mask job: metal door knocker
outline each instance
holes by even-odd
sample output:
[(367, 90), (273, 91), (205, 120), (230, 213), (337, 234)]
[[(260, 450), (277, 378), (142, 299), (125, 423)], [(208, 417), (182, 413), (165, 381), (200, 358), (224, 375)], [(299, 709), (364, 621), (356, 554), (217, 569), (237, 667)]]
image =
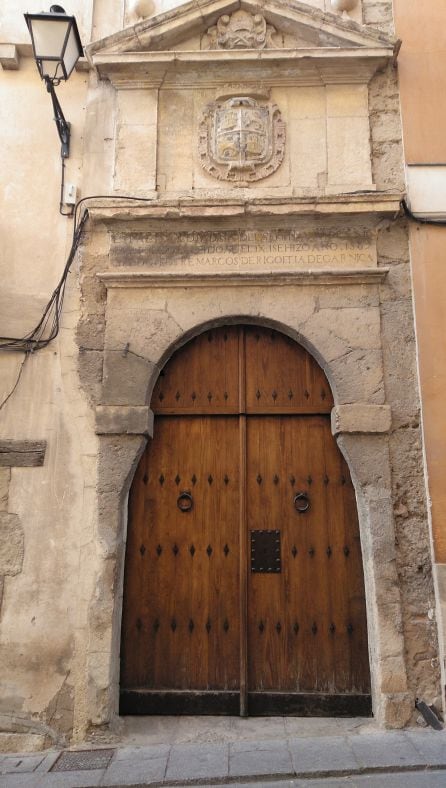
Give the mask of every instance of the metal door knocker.
[(177, 505), (181, 512), (186, 512), (191, 511), (193, 507), (193, 499), (190, 491), (182, 491), (177, 500)]
[(304, 492), (298, 492), (294, 497), (293, 501), (295, 509), (299, 513), (304, 513), (308, 511), (310, 507), (310, 502), (309, 498), (308, 493)]

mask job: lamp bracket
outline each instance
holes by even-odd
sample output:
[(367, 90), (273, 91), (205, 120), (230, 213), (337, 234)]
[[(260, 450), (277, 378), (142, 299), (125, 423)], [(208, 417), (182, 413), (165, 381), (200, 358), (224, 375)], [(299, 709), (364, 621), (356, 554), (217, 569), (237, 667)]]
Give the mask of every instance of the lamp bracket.
[(61, 143), (61, 157), (64, 159), (69, 157), (70, 137), (70, 123), (66, 121), (61, 107), (55, 92), (54, 83), (59, 84), (59, 80), (52, 80), (47, 76), (44, 77), (47, 90), (51, 97), (54, 113), (54, 118)]

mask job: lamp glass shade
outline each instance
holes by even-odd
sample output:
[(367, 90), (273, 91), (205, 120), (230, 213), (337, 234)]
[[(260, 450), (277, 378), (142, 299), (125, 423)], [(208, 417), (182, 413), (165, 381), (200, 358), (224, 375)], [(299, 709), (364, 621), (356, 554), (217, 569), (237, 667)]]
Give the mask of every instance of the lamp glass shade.
[(66, 74), (68, 79), (77, 61), (82, 53), (82, 48), (79, 52), (78, 44), (73, 25), (71, 26), (65, 48), (63, 59)]
[(69, 17), (61, 20), (49, 14), (47, 19), (34, 19), (32, 23), (32, 31), (34, 46), (34, 53), (36, 58), (55, 58), (60, 59), (63, 52), (66, 37), (71, 21)]
[(68, 79), (79, 57), (83, 54), (83, 50), (75, 18), (66, 14), (52, 13), (42, 13), (38, 14), (25, 14), (26, 22), (30, 31), (35, 59), (42, 79), (46, 77), (52, 80), (59, 79)]

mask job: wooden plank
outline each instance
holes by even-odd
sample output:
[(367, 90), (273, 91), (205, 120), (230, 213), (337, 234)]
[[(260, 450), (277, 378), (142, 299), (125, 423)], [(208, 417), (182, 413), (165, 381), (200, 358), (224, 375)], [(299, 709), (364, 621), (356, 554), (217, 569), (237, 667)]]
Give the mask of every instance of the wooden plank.
[(248, 696), (249, 715), (256, 716), (343, 717), (372, 717), (372, 703), (370, 694), (346, 694), (298, 693), (250, 692)]
[[(331, 693), (370, 692), (364, 587), (357, 515), (349, 474), (330, 429), (328, 416), (301, 417), (295, 416), (256, 417), (247, 415), (247, 498), (248, 530), (279, 530), (281, 534), (281, 574), (250, 573), (248, 591), (249, 629), (248, 641), (250, 690)], [(296, 492), (308, 493), (310, 506), (307, 512), (298, 514), (293, 503)]]
[(120, 701), (119, 714), (124, 715), (224, 715), (237, 716), (239, 712), (239, 692), (220, 692), (154, 691), (135, 689), (125, 689), (120, 691)]
[(246, 391), (246, 413), (330, 413), (333, 406), (333, 397), (327, 380), (323, 371), (312, 356), (292, 339), (276, 331), (269, 329), (252, 326), (245, 327), (246, 357), (249, 361)]
[(239, 404), (238, 355), (239, 326), (227, 326), (222, 328), (207, 331), (192, 340), (173, 355), (159, 376), (152, 397), (151, 406), (155, 414), (190, 414), (237, 413)]
[(246, 370), (245, 337), (244, 327), (240, 327), (239, 336), (239, 409), (240, 413), (239, 422), (239, 453), (240, 475), (239, 502), (240, 573), (240, 589), (239, 608), (240, 630), (240, 705), (239, 712), (241, 717), (248, 716), (248, 705), (247, 700), (248, 682), (247, 621), (248, 614), (247, 607), (248, 602), (247, 593), (248, 552), (247, 545), (246, 491), (246, 418), (244, 414), (246, 406)]
[[(141, 460), (130, 497), (130, 516), (123, 607), (121, 678), (122, 688), (144, 687), (148, 689), (207, 690), (239, 690), (239, 472), (238, 417), (198, 418), (156, 416), (154, 436)], [(192, 496), (191, 511), (182, 511), (178, 506), (180, 496)]]
[(36, 467), (44, 465), (45, 454), (47, 445), (47, 441), (38, 441), (0, 440), (0, 467)]

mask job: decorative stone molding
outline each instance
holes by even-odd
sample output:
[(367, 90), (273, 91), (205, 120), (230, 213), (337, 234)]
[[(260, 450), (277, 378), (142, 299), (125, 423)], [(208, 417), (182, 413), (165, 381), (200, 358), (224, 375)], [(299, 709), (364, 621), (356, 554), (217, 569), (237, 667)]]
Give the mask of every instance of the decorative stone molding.
[(45, 455), (47, 445), (47, 441), (38, 441), (0, 440), (0, 467), (32, 467), (43, 466)]
[(262, 49), (276, 47), (271, 37), (276, 31), (274, 27), (267, 24), (263, 15), (250, 13), (244, 10), (240, 9), (230, 15), (224, 14), (218, 20), (216, 25), (211, 27), (207, 30), (208, 44), (207, 49), (224, 49), (228, 50), (239, 49)]
[[(199, 126), (198, 150), (201, 164), (208, 173), (217, 179), (242, 184), (264, 179), (276, 171), (282, 162), (285, 149), (285, 125), (278, 106), (272, 102), (259, 101), (251, 95), (235, 95), (238, 86), (234, 86), (232, 97), (208, 104), (204, 110)], [(264, 94), (265, 99), (269, 94)]]
[(375, 285), (384, 282), (389, 270), (386, 266), (378, 268), (341, 270), (343, 269), (269, 272), (265, 273), (261, 272), (253, 273), (241, 272), (237, 274), (205, 273), (166, 274), (135, 271), (116, 272), (110, 271), (97, 273), (97, 277), (109, 288), (156, 288), (193, 286), (194, 287), (262, 286), (307, 285), (341, 285), (364, 284)]
[(333, 408), (331, 415), (332, 432), (334, 436), (344, 433), (356, 434), (365, 433), (389, 433), (391, 425), (391, 410), (389, 405), (372, 405), (357, 403), (341, 405)]
[(119, 434), (130, 435), (142, 435), (153, 436), (153, 413), (149, 407), (139, 406), (105, 406), (101, 405), (96, 408), (96, 434), (101, 435)]
[(306, 198), (285, 197), (280, 200), (273, 198), (257, 198), (253, 196), (248, 199), (224, 199), (212, 197), (205, 202), (195, 198), (192, 205), (189, 199), (169, 200), (148, 200), (147, 204), (140, 204), (118, 197), (105, 203), (99, 199), (89, 202), (89, 222), (142, 220), (147, 219), (194, 219), (214, 217), (218, 218), (256, 216), (262, 217), (273, 216), (302, 216), (352, 214), (373, 214), (393, 217), (399, 213), (402, 193), (377, 193), (320, 196), (318, 199)]

